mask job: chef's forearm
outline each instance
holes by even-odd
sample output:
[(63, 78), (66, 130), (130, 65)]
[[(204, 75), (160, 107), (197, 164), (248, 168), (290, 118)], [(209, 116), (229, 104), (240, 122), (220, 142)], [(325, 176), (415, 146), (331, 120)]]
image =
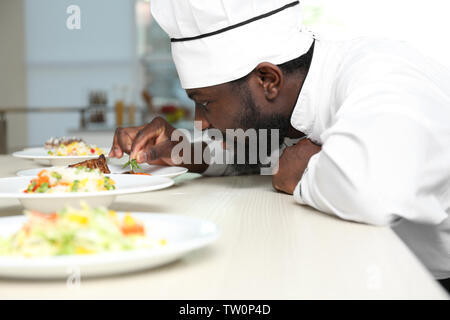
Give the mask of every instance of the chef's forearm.
[(376, 126), (360, 126), (352, 121), (353, 128), (347, 121), (345, 128), (338, 123), (328, 131), (321, 152), (310, 159), (308, 166), (294, 192), (294, 196), (299, 203), (310, 205), (318, 210), (336, 215), (343, 219), (377, 225), (390, 225), (400, 219), (429, 224), (440, 224), (448, 215), (430, 191), (433, 182), (428, 171), (424, 169), (424, 164), (428, 162), (436, 166), (440, 165), (437, 151), (439, 147), (428, 127), (423, 125), (415, 119), (394, 114), (386, 113), (377, 116), (377, 123), (396, 139), (381, 139)]

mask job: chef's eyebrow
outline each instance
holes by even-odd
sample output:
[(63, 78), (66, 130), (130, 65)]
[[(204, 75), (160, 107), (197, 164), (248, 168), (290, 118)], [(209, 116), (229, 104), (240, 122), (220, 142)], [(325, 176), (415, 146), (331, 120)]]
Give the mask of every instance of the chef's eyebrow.
[(196, 99), (206, 98), (206, 95), (205, 95), (198, 91), (193, 91), (189, 93), (188, 92), (188, 97), (192, 100), (198, 100)]
[(191, 92), (187, 94), (190, 99), (194, 100), (195, 97), (198, 96), (198, 92), (194, 91), (192, 92)]

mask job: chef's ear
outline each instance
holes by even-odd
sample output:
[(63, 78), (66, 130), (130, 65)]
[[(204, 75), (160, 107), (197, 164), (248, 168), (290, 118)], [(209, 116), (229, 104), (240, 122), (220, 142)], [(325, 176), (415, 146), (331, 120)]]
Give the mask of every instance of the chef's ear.
[(266, 99), (271, 100), (275, 99), (278, 95), (280, 91), (282, 85), (283, 79), (283, 74), (279, 67), (273, 64), (266, 62), (261, 63), (254, 69), (258, 80), (257, 80), (264, 92)]

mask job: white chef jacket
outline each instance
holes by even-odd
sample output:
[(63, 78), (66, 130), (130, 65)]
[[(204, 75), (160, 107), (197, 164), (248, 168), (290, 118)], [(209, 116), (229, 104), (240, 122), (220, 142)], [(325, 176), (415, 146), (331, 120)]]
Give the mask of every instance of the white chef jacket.
[[(312, 62), (291, 117), (291, 123), (294, 128), (306, 134), (308, 138), (322, 146), (322, 150), (311, 158), (305, 171), (294, 192), (294, 198), (298, 202), (344, 219), (377, 225), (390, 225), (437, 279), (450, 278), (450, 70), (424, 57), (404, 43), (383, 39), (359, 38), (354, 40), (336, 41), (316, 39)], [(205, 175), (232, 174), (230, 167), (211, 165)]]

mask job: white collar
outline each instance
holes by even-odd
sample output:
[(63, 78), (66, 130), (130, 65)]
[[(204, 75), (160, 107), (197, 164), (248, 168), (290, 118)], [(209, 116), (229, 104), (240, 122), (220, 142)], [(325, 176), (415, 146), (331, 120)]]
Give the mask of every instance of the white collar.
[(291, 117), (291, 125), (296, 129), (302, 132), (308, 136), (311, 134), (317, 114), (316, 105), (317, 95), (319, 87), (323, 64), (327, 51), (326, 46), (322, 40), (315, 38), (314, 50), (312, 60), (308, 73), (304, 81)]

